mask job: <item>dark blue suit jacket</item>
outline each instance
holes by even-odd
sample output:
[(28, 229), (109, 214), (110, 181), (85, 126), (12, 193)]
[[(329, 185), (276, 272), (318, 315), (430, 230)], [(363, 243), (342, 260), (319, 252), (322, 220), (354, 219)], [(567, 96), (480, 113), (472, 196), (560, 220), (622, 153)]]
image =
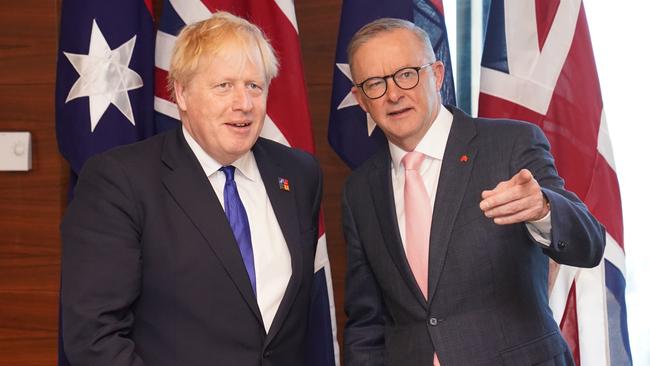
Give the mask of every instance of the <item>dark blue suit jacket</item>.
[[(346, 366), (370, 365), (431, 366), (435, 350), (443, 366), (500, 365), (564, 365), (573, 363), (570, 353), (552, 316), (547, 296), (548, 256), (563, 264), (586, 267), (596, 266), (602, 258), (605, 242), (604, 229), (574, 194), (565, 190), (563, 180), (558, 176), (547, 140), (540, 129), (531, 124), (505, 120), (474, 119), (454, 108), (454, 118), (443, 160), (432, 221), (429, 260), (429, 299), (424, 298), (408, 266), (399, 233), (395, 212), (391, 175), (390, 155), (387, 147), (353, 173), (346, 184), (343, 199), (344, 231), (348, 247), (348, 267), (344, 308), (349, 318), (344, 332)], [(497, 226), (480, 211), (481, 192), (509, 179), (523, 168), (530, 169), (551, 205), (552, 239), (549, 247), (543, 247), (532, 239), (524, 224)]]
[[(319, 166), (313, 156), (261, 138), (256, 143), (253, 150), (267, 193), (287, 243), (291, 258), (292, 276), (271, 327), (267, 335), (240, 253), (221, 205), (200, 165), (178, 129), (129, 146), (118, 148), (89, 160), (81, 174), (71, 203), (62, 222), (62, 291), (63, 337), (67, 356), (73, 365), (153, 365), (157, 366), (250, 365), (302, 365), (317, 236), (322, 177)], [(281, 190), (277, 178), (289, 179), (291, 191)]]

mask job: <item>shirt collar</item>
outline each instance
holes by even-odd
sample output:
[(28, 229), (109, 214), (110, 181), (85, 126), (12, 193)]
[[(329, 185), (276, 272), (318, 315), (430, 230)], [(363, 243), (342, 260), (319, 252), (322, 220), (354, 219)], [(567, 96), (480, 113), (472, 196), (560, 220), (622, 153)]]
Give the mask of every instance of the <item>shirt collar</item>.
[[(442, 160), (451, 128), (453, 116), (444, 106), (441, 106), (438, 114), (429, 128), (414, 150), (423, 153), (426, 157), (435, 159)], [(394, 170), (398, 171), (402, 159), (408, 152), (389, 141), (389, 149)]]
[[(206, 176), (209, 177), (219, 170), (223, 165), (208, 154), (190, 134), (183, 125), (182, 130), (183, 134), (190, 148), (198, 160)], [(258, 174), (254, 174), (257, 170), (256, 162), (254, 158), (254, 154), (250, 150), (231, 164), (241, 172), (244, 177), (252, 181), (257, 181)]]

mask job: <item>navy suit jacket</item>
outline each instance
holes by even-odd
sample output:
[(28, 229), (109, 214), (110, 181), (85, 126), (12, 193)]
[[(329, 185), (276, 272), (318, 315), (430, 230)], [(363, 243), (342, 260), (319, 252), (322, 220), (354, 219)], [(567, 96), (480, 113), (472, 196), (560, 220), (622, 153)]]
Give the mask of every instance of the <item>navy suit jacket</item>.
[[(73, 365), (153, 365), (157, 366), (224, 365), (302, 365), (318, 229), (322, 176), (319, 166), (313, 156), (261, 138), (252, 149), (269, 198), (287, 243), (291, 258), (292, 276), (268, 334), (266, 334), (259, 309), (237, 245), (221, 205), (199, 163), (178, 129), (129, 146), (118, 148), (89, 160), (81, 174), (71, 203), (62, 222), (62, 294), (63, 336), (66, 354)], [(279, 189), (278, 177), (290, 181), (290, 191)]]
[[(343, 198), (344, 232), (348, 247), (348, 265), (344, 308), (349, 318), (344, 333), (344, 356), (347, 366), (370, 365), (431, 366), (435, 350), (443, 366), (500, 365), (565, 365), (574, 363), (548, 305), (548, 256), (563, 264), (585, 267), (595, 267), (602, 258), (605, 242), (604, 230), (575, 195), (564, 189), (564, 183), (557, 173), (547, 140), (540, 129), (531, 124), (507, 120), (474, 119), (453, 108), (454, 117), (442, 164), (431, 227), (429, 262), (428, 298), (424, 298), (408, 265), (399, 233), (393, 198), (390, 155), (387, 147), (354, 172), (346, 183)], [(533, 240), (524, 224), (499, 226), (485, 216), (479, 207), (481, 192), (509, 179), (523, 168), (531, 170), (551, 205), (552, 235), (550, 247), (544, 247)]]

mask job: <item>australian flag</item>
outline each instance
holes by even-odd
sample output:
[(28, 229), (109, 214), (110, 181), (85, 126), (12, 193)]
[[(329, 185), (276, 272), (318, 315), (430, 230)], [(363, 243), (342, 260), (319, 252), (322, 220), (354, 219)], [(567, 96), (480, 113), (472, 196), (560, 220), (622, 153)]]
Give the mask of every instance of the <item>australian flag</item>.
[[(55, 103), (57, 138), (60, 152), (71, 166), (71, 188), (88, 157), (113, 147), (138, 141), (154, 134), (153, 115), (154, 26), (151, 0), (64, 0), (62, 3)], [(59, 366), (69, 365), (59, 336)]]
[(333, 77), (333, 87), (331, 101), (328, 137), (330, 145), (351, 168), (356, 168), (374, 153), (387, 140), (370, 116), (359, 107), (350, 90), (353, 85), (346, 50), (348, 44), (354, 33), (366, 24), (374, 20), (385, 17), (399, 18), (411, 21), (426, 31), (429, 35), (436, 57), (445, 64), (445, 80), (441, 91), (443, 104), (455, 105), (455, 95), (447, 34), (444, 18), (442, 0), (414, 0), (410, 1), (398, 0), (343, 0)]
[(70, 164), (73, 174), (73, 181), (89, 157), (115, 146), (134, 142), (154, 134), (153, 117), (154, 24), (152, 15), (151, 0), (116, 0), (110, 1), (88, 0), (64, 0), (62, 4), (55, 104), (57, 138), (60, 152)]

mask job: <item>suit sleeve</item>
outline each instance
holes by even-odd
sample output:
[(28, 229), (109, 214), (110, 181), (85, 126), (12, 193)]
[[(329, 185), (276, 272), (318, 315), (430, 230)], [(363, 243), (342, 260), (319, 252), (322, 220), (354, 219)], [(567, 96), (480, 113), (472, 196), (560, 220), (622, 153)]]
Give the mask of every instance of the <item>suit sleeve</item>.
[(344, 361), (346, 366), (358, 366), (365, 365), (380, 366), (384, 364), (384, 350), (385, 346), (384, 339), (384, 306), (380, 290), (366, 257), (359, 235), (354, 217), (348, 199), (348, 190), (347, 185), (344, 190), (342, 203), (343, 227), (344, 234), (347, 245), (347, 266), (345, 296), (345, 311), (348, 318), (344, 333)]
[(580, 267), (594, 267), (600, 263), (604, 252), (605, 240), (605, 232), (603, 226), (595, 219), (586, 206), (574, 193), (565, 189), (563, 180), (556, 170), (548, 141), (541, 130), (536, 126), (530, 125), (525, 134), (519, 136), (515, 145), (512, 163), (513, 174), (524, 168), (529, 169), (542, 188), (543, 193), (549, 201), (551, 208), (551, 220), (552, 224), (550, 245), (542, 250), (557, 263)]
[(61, 226), (62, 240), (62, 288), (61, 292), (63, 339), (66, 355), (72, 364), (85, 365), (139, 366), (144, 364), (135, 352), (135, 344), (130, 338), (134, 317), (130, 307), (140, 294), (141, 270), (141, 250), (139, 240), (140, 232), (134, 194), (130, 189), (127, 173), (107, 156), (101, 156), (89, 160), (81, 174), (75, 192), (75, 197), (68, 208)]

